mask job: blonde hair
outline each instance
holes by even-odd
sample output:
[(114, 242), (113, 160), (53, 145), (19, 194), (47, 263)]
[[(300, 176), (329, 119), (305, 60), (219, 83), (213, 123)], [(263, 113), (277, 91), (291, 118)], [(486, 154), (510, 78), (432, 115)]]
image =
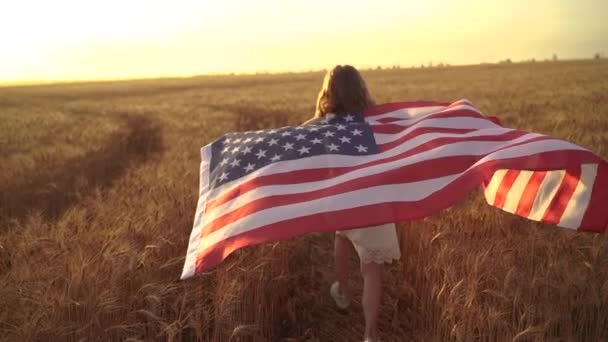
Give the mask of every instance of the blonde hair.
[(318, 95), (315, 113), (315, 117), (321, 117), (328, 113), (333, 113), (338, 115), (348, 113), (362, 113), (366, 108), (375, 105), (371, 97), (364, 80), (357, 69), (349, 65), (338, 65), (326, 73), (321, 90)]

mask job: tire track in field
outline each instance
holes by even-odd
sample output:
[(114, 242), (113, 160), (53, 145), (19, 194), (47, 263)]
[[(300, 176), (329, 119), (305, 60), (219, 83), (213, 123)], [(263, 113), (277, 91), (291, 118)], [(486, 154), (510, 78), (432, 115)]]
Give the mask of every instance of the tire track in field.
[(314, 74), (305, 75), (295, 79), (291, 76), (286, 75), (279, 78), (277, 76), (261, 79), (255, 76), (246, 78), (238, 77), (228, 77), (210, 78), (205, 76), (199, 77), (195, 76), (187, 80), (173, 80), (169, 79), (153, 81), (140, 80), (128, 81), (118, 81), (80, 82), (72, 84), (61, 84), (37, 85), (25, 87), (7, 87), (3, 89), (10, 101), (0, 98), (0, 102), (9, 104), (18, 103), (14, 100), (16, 96), (26, 96), (28, 101), (35, 99), (50, 99), (63, 101), (92, 99), (109, 101), (114, 99), (128, 97), (154, 97), (160, 95), (198, 91), (232, 90), (268, 86), (291, 84), (305, 84), (315, 82), (319, 76)]
[(160, 126), (144, 116), (125, 115), (123, 128), (111, 135), (106, 146), (82, 156), (67, 160), (60, 169), (49, 170), (41, 176), (25, 175), (10, 184), (0, 187), (0, 224), (4, 224), (14, 220), (23, 220), (30, 212), (39, 211), (48, 219), (55, 220), (76, 202), (92, 190), (99, 187), (104, 188), (109, 186), (117, 179), (123, 176), (129, 166), (142, 163), (163, 150), (163, 140)]

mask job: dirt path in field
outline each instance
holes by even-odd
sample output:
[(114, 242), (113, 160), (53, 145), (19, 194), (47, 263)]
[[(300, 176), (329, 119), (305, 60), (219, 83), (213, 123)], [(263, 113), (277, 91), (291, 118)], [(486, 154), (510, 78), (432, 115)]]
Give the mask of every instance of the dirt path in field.
[[(295, 330), (305, 330), (304, 336), (297, 336), (309, 341), (361, 341), (364, 331), (364, 320), (361, 301), (363, 283), (359, 270), (359, 261), (355, 251), (351, 249), (349, 266), (351, 283), (354, 295), (350, 307), (346, 310), (339, 310), (329, 294), (329, 287), (334, 280), (333, 263), (333, 233), (316, 233), (296, 238), (294, 243), (307, 244), (310, 254), (302, 256), (308, 265), (306, 270), (300, 271), (308, 276), (298, 295), (306, 308), (308, 319), (299, 322)], [(416, 331), (416, 324), (419, 323), (416, 301), (416, 295), (404, 279), (403, 268), (404, 256), (398, 261), (386, 266), (383, 278), (383, 295), (379, 319), (379, 330), (384, 341), (407, 341), (416, 340), (416, 336), (420, 336), (421, 332)]]
[(14, 219), (21, 220), (32, 211), (39, 211), (49, 219), (56, 219), (76, 202), (96, 188), (109, 186), (117, 179), (123, 175), (129, 166), (145, 162), (153, 155), (163, 150), (163, 141), (160, 127), (149, 119), (140, 115), (124, 115), (120, 118), (124, 121), (123, 127), (111, 136), (104, 147), (79, 157), (67, 160), (60, 169), (38, 171), (36, 175), (23, 175), (23, 177), (0, 189), (0, 223), (5, 223)]

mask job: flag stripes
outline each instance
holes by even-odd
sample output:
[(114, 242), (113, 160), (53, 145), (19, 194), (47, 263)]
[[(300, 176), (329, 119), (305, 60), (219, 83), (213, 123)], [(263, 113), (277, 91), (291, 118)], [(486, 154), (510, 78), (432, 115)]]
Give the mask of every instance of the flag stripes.
[(529, 173), (531, 174), (524, 190), (518, 203), (517, 208), (515, 213), (520, 216), (524, 217), (528, 217), (530, 213), (540, 187), (547, 173), (546, 171), (520, 171), (523, 173)]
[(557, 224), (562, 227), (574, 229), (579, 227), (587, 207), (591, 199), (591, 195), (598, 168), (597, 164), (583, 164), (563, 170), (547, 171), (497, 170), (485, 189), (485, 196), (488, 203), (509, 212), (534, 220)]
[[(276, 163), (263, 171), (255, 172), (243, 178), (238, 183), (228, 183), (222, 187), (212, 190), (212, 196), (218, 200), (212, 200), (208, 205), (209, 209), (247, 192), (265, 186), (290, 184), (295, 179), (297, 183), (307, 183), (317, 181), (326, 180), (328, 172), (334, 177), (380, 164), (410, 157), (405, 162), (421, 161), (429, 156), (444, 157), (461, 154), (464, 149), (474, 154), (477, 149), (479, 154), (489, 153), (497, 149), (505, 147), (509, 144), (515, 145), (523, 142), (550, 138), (536, 134), (504, 129), (499, 131), (485, 132), (473, 132), (469, 134), (430, 134), (413, 138), (395, 148), (376, 155), (355, 157), (347, 156), (317, 156), (309, 158), (312, 165), (324, 165), (324, 168), (298, 169), (299, 163), (295, 161), (288, 161)], [(432, 151), (426, 154), (422, 153)]]
[(485, 117), (465, 99), (451, 104), (428, 102), (387, 104), (374, 107), (365, 113), (378, 147), (378, 153), (363, 155), (323, 154), (297, 159), (274, 162), (241, 177), (210, 189), (208, 184), (211, 153), (211, 144), (202, 148), (201, 188), (182, 279), (210, 269), (238, 248), (262, 242), (284, 239), (308, 232), (356, 228), (419, 218), (433, 214), (454, 204), (480, 184), (484, 184), (484, 193), (488, 203), (509, 212), (532, 219), (580, 230), (603, 231), (608, 220), (607, 212), (597, 213), (608, 189), (598, 189), (598, 185), (606, 184), (606, 162), (586, 149), (568, 142), (534, 133), (504, 128), (495, 121)]

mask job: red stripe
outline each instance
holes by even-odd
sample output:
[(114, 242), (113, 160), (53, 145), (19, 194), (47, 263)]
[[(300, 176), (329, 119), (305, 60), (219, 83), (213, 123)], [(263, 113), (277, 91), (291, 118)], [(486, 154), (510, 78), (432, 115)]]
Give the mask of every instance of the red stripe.
[(502, 209), (504, 205), (505, 201), (512, 186), (520, 172), (520, 170), (509, 169), (505, 174), (497, 190), (493, 205), (497, 207)]
[(533, 206), (539, 188), (546, 175), (547, 171), (537, 171), (532, 174), (525, 188), (517, 207), (515, 214), (520, 215), (518, 216), (528, 217)]
[[(567, 167), (587, 162), (597, 162), (598, 157), (587, 151), (554, 151), (538, 154), (531, 158), (527, 156), (509, 159), (489, 161), (466, 173), (435, 193), (422, 200), (413, 202), (394, 202), (377, 204), (337, 211), (320, 213), (296, 218), (279, 222), (255, 229), (251, 231), (225, 239), (198, 253), (196, 264), (196, 274), (213, 268), (235, 250), (242, 247), (270, 241), (282, 240), (306, 233), (334, 231), (346, 227), (353, 228), (370, 226), (390, 222), (396, 222), (416, 219), (431, 215), (454, 204), (463, 199), (465, 194), (477, 187), (483, 180), (491, 176), (497, 169), (512, 168), (533, 170), (538, 169), (557, 169), (561, 167)], [(593, 222), (586, 223), (590, 225), (601, 223), (597, 221)], [(602, 188), (605, 195), (606, 187)], [(600, 218), (605, 222), (605, 216)], [(568, 158), (564, 160), (564, 153)]]
[(487, 118), (496, 124), (502, 126), (502, 124), (500, 120), (497, 116), (486, 116)]
[(364, 111), (363, 115), (366, 117), (384, 114), (390, 112), (395, 111), (400, 109), (421, 107), (448, 106), (452, 104), (448, 103), (444, 103), (428, 101), (418, 101), (414, 102), (402, 102), (388, 103), (375, 106), (371, 107)]
[[(253, 178), (225, 192), (208, 202), (207, 209), (211, 209), (259, 187), (263, 186), (285, 184), (294, 184), (321, 180), (326, 178), (330, 175), (334, 177), (356, 170), (383, 163), (404, 158), (412, 155), (457, 142), (472, 141), (507, 141), (515, 139), (527, 133), (522, 131), (514, 131), (516, 130), (499, 135), (492, 135), (472, 137), (451, 137), (437, 138), (397, 155), (381, 159), (374, 160), (360, 165), (345, 167), (323, 168), (293, 171), (261, 176)], [(550, 138), (544, 136), (539, 138), (546, 139)]]
[(223, 227), (238, 219), (245, 217), (259, 211), (270, 208), (311, 201), (338, 194), (381, 185), (409, 183), (419, 181), (442, 177), (463, 172), (484, 156), (457, 156), (425, 161), (376, 174), (366, 176), (354, 179), (322, 189), (294, 194), (273, 195), (257, 199), (247, 203), (207, 223), (202, 229), (202, 235), (206, 235)]
[(214, 219), (202, 228), (202, 234), (206, 235), (223, 227), (240, 218), (245, 217), (259, 211), (270, 208), (315, 200), (334, 195), (380, 185), (408, 183), (442, 177), (463, 172), (484, 156), (455, 156), (419, 162), (380, 173), (365, 176), (317, 190), (292, 194), (276, 195), (260, 198), (247, 203), (234, 210)]
[(604, 231), (608, 225), (608, 161), (600, 161), (593, 187), (590, 201), (582, 220), (579, 230), (586, 231), (596, 232), (600, 233)]
[(576, 167), (567, 169), (564, 177), (558, 189), (543, 216), (543, 221), (551, 223), (558, 223), (569, 202), (573, 195), (579, 181), (582, 171), (580, 165)]

